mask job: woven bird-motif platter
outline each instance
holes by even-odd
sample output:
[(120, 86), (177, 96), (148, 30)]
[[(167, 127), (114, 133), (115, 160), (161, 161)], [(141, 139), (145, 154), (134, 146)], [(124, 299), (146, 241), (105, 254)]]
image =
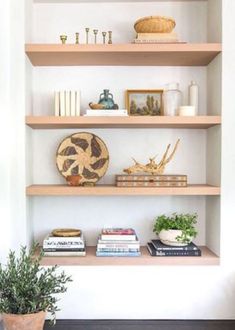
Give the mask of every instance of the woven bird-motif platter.
[(103, 177), (107, 170), (109, 162), (109, 155), (108, 150), (105, 144), (102, 139), (95, 135), (87, 132), (83, 132), (74, 134), (64, 139), (59, 146), (57, 151), (56, 158), (57, 166), (60, 173), (66, 178), (73, 176), (80, 176), (79, 185), (90, 184), (94, 184)]

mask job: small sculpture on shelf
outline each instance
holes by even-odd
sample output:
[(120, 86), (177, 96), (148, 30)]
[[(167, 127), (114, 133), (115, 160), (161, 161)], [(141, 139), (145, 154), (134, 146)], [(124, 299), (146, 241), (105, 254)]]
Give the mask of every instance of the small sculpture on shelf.
[(166, 164), (168, 164), (172, 159), (177, 149), (180, 140), (178, 139), (171, 154), (168, 157), (168, 153), (171, 146), (171, 144), (168, 145), (164, 154), (161, 160), (157, 163), (155, 160), (156, 156), (153, 158), (148, 159), (151, 161), (145, 165), (141, 164), (134, 159), (133, 159), (135, 163), (134, 165), (128, 168), (123, 170), (125, 173), (129, 174), (133, 174), (141, 172), (144, 173), (153, 174), (151, 175), (158, 174), (163, 174), (165, 169)]
[(100, 97), (98, 103), (94, 103), (90, 102), (89, 105), (91, 109), (104, 109), (108, 110), (117, 109), (119, 108), (117, 104), (114, 102), (113, 98), (113, 94), (109, 93), (109, 89), (104, 89), (103, 93), (100, 94)]

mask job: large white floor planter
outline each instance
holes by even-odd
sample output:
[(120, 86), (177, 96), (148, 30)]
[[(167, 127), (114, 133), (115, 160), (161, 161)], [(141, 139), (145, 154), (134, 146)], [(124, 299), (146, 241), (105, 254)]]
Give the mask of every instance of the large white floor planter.
[(180, 230), (168, 229), (170, 230), (161, 230), (159, 234), (159, 238), (163, 244), (171, 246), (186, 246), (191, 242), (193, 238), (189, 236), (189, 238), (188, 236), (189, 242), (185, 243), (178, 240), (177, 241), (177, 237), (181, 236), (182, 235), (182, 231)]

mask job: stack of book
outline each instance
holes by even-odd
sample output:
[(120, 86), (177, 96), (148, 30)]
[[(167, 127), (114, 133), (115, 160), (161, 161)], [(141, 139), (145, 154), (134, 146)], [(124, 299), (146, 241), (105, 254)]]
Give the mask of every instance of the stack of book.
[(54, 101), (55, 111), (55, 116), (80, 116), (80, 91), (55, 91)]
[(174, 32), (170, 32), (172, 33), (138, 33), (136, 37), (136, 39), (134, 39), (134, 43), (142, 44), (155, 43), (179, 43), (179, 40), (177, 34)]
[(128, 111), (125, 109), (116, 109), (112, 110), (104, 109), (100, 109), (96, 110), (92, 109), (87, 109), (85, 115), (86, 116), (128, 116)]
[(147, 247), (151, 256), (167, 257), (167, 256), (171, 257), (172, 256), (178, 256), (180, 257), (185, 256), (185, 257), (189, 256), (193, 257), (194, 256), (196, 257), (201, 256), (201, 250), (193, 243), (191, 243), (186, 246), (169, 246), (164, 244), (159, 240), (152, 240), (151, 242), (147, 243)]
[(176, 174), (174, 175), (148, 175), (142, 174), (144, 175), (116, 175), (116, 186), (121, 187), (186, 187), (187, 185), (187, 175)]
[(135, 257), (140, 256), (140, 243), (137, 237), (134, 229), (130, 228), (106, 228), (102, 230), (98, 240), (96, 255), (99, 257), (108, 256), (117, 257), (115, 256), (128, 257)]
[(51, 234), (47, 235), (45, 239), (43, 241), (43, 251), (45, 256), (76, 256), (76, 257), (80, 256), (84, 256), (86, 255), (85, 242), (84, 237), (82, 231), (80, 236), (68, 237), (58, 237), (54, 236)]

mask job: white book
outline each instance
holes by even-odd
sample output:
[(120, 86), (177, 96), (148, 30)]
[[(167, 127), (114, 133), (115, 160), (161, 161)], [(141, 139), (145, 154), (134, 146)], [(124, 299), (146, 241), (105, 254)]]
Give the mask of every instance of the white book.
[(64, 91), (60, 91), (59, 93), (60, 97), (60, 116), (65, 116), (65, 93)]
[(44, 252), (44, 256), (47, 257), (45, 256), (52, 257), (64, 257), (62, 256), (69, 257), (81, 257), (86, 256), (86, 252), (84, 251), (79, 252), (75, 251), (71, 251), (65, 252), (67, 251), (63, 252), (57, 251), (55, 252)]
[(86, 114), (128, 114), (128, 111), (125, 109), (109, 110), (101, 110), (103, 109), (97, 110), (87, 109), (86, 112)]
[(60, 116), (60, 95), (58, 91), (55, 91), (54, 96), (54, 110), (55, 112), (54, 111), (55, 116)]
[(76, 91), (76, 106), (75, 113), (76, 111), (76, 116), (80, 116), (80, 91), (78, 91), (80, 90)]
[(71, 113), (70, 114), (71, 116), (75, 116), (76, 114), (76, 93), (75, 91), (71, 91), (70, 106)]
[(65, 114), (66, 116), (70, 116), (71, 112), (70, 111), (70, 91), (66, 91), (65, 94)]
[(126, 117), (129, 115), (125, 114), (86, 114), (83, 116), (98, 117), (120, 117), (118, 116), (122, 117)]

